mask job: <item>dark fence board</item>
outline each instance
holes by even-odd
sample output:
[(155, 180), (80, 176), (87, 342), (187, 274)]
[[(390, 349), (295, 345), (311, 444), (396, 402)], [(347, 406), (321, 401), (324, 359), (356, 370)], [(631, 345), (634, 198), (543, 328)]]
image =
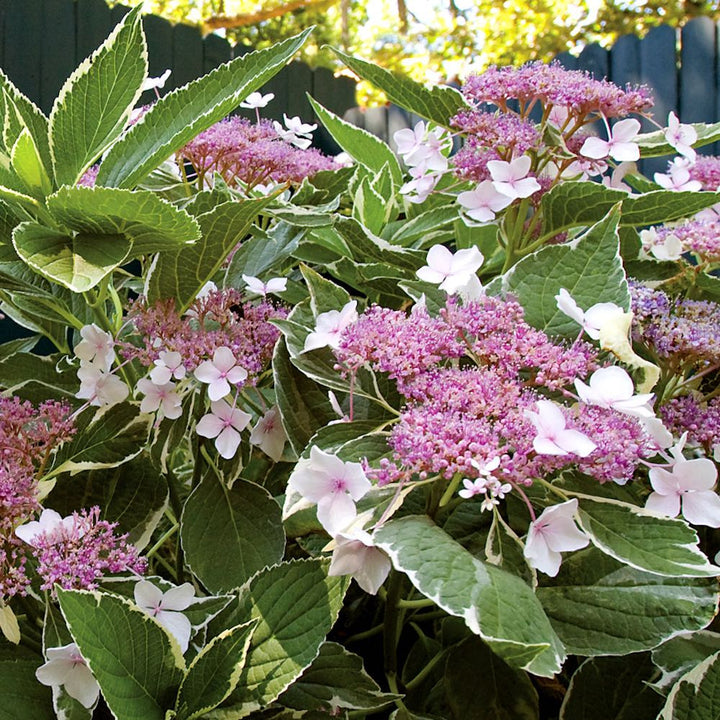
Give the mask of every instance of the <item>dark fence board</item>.
[(76, 46), (75, 57), (76, 65), (91, 54), (100, 45), (110, 32), (113, 26), (111, 10), (103, 0), (76, 0)]
[(203, 72), (206, 73), (226, 62), (232, 58), (232, 52), (230, 44), (223, 38), (217, 35), (210, 34), (203, 40)]
[(46, 113), (50, 113), (53, 103), (65, 81), (76, 67), (75, 56), (75, 34), (76, 30), (75, 15), (75, 8), (64, 0), (43, 0), (43, 37), (52, 38), (51, 42), (41, 43), (40, 102), (40, 107)]
[[(168, 69), (173, 69), (173, 25), (164, 18), (147, 14), (143, 19), (143, 27), (146, 37), (148, 47), (149, 77), (158, 77)], [(166, 87), (171, 87), (172, 74), (166, 83)]]
[(172, 46), (173, 58), (173, 72), (169, 81), (168, 88), (177, 88), (203, 75), (203, 49), (202, 38), (198, 29), (189, 25), (178, 24), (173, 27), (173, 42)]
[(628, 84), (635, 85), (641, 83), (641, 75), (640, 42), (639, 38), (633, 35), (624, 35), (619, 38), (614, 45), (610, 54), (610, 70), (609, 79), (620, 86), (624, 87)]
[(25, 94), (36, 103), (40, 103), (40, 84), (41, 44), (37, 39), (42, 36), (42, 2), (29, 2), (27, 3), (10, 3), (5, 14), (4, 40), (4, 70), (16, 86)]
[(579, 55), (577, 69), (585, 71), (597, 79), (605, 78), (609, 76), (609, 68), (608, 51), (597, 44), (592, 44), (585, 47)]
[(7, 4), (0, 2), (0, 67), (5, 68), (4, 59), (5, 36), (4, 34), (5, 22), (5, 18), (7, 10)]
[(284, 69), (287, 73), (287, 81), (288, 85), (287, 90), (287, 114), (289, 117), (298, 116), (305, 122), (309, 122), (313, 115), (312, 108), (306, 96), (306, 92), (310, 92), (312, 85), (312, 71), (306, 63), (296, 62), (292, 62)]

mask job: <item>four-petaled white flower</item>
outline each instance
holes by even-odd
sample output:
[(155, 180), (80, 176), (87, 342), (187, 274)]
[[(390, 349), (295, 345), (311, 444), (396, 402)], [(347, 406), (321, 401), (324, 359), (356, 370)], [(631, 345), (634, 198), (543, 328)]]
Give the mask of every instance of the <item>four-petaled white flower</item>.
[(173, 379), (180, 380), (185, 377), (186, 369), (183, 363), (180, 353), (172, 351), (161, 351), (158, 358), (154, 362), (154, 367), (149, 374), (150, 380), (157, 385), (163, 385), (169, 382)]
[(694, 162), (696, 158), (696, 153), (692, 146), (697, 140), (697, 131), (690, 125), (680, 123), (675, 113), (671, 111), (668, 116), (668, 126), (665, 130), (664, 135), (667, 142), (681, 155), (687, 158), (690, 162)]
[(420, 163), (419, 165), (410, 169), (409, 173), (412, 179), (402, 185), (399, 192), (405, 196), (408, 201), (417, 204), (424, 202), (429, 196), (435, 188), (442, 175), (443, 174), (430, 170), (425, 163)]
[(514, 199), (505, 194), (499, 192), (491, 180), (484, 180), (473, 190), (460, 193), (456, 199), (463, 209), (462, 217), (481, 224), (490, 222), (495, 219), (496, 214), (510, 205)]
[(59, 513), (54, 510), (45, 508), (41, 514), (39, 520), (35, 521), (30, 521), (19, 526), (15, 530), (15, 535), (31, 546), (36, 547), (36, 540), (40, 535), (44, 535), (48, 539), (55, 537), (60, 540), (64, 537), (68, 537), (74, 534), (81, 537), (84, 532), (79, 528), (75, 530), (75, 518), (71, 515), (63, 518)]
[(423, 121), (419, 121), (414, 127), (400, 130), (394, 133), (393, 138), (397, 147), (398, 154), (402, 156), (406, 164), (413, 168), (422, 164), (427, 170), (443, 172), (448, 168), (448, 162), (443, 151), (451, 145), (451, 140), (444, 129), (440, 128), (429, 129)]
[(530, 525), (524, 549), (524, 555), (530, 566), (552, 577), (557, 575), (562, 560), (561, 552), (580, 549), (589, 545), (589, 540), (585, 534), (577, 528), (573, 519), (578, 507), (578, 499), (573, 499), (566, 502), (546, 508), (540, 516)]
[(597, 448), (596, 444), (589, 438), (579, 431), (566, 428), (566, 419), (560, 407), (551, 401), (543, 399), (536, 401), (537, 412), (526, 410), (524, 414), (535, 426), (537, 434), (533, 441), (533, 447), (538, 454), (559, 455), (575, 454), (581, 457), (587, 457)]
[(142, 86), (142, 91), (145, 91), (155, 89), (160, 89), (164, 88), (167, 80), (171, 74), (171, 69), (166, 69), (159, 77), (153, 78), (147, 78), (144, 82)]
[(624, 310), (613, 303), (597, 303), (590, 307), (587, 311), (583, 311), (565, 288), (561, 288), (555, 297), (557, 306), (559, 310), (577, 322), (590, 337), (595, 340), (599, 339), (602, 328), (618, 321), (625, 316)]
[(327, 346), (334, 348), (339, 347), (340, 337), (343, 331), (358, 320), (357, 301), (353, 300), (344, 305), (340, 311), (334, 310), (321, 313), (317, 316), (315, 329), (307, 337), (302, 351), (305, 352)]
[(75, 346), (74, 351), (75, 355), (84, 363), (88, 363), (105, 371), (109, 371), (115, 359), (114, 343), (114, 339), (111, 334), (100, 329), (95, 323), (83, 326), (80, 330), (82, 340)]
[(460, 250), (453, 254), (449, 249), (442, 245), (435, 245), (428, 251), (426, 260), (428, 264), (417, 270), (416, 275), (423, 281), (435, 284), (439, 284), (439, 288), (452, 295), (467, 285), (471, 278), (482, 265), (484, 258), (479, 249), (474, 246), (470, 248)]
[(80, 399), (87, 399), (90, 405), (97, 406), (111, 406), (119, 403), (126, 399), (129, 393), (129, 388), (121, 379), (114, 374), (102, 371), (99, 367), (83, 363), (76, 374), (81, 382), (80, 388), (74, 396)]
[(616, 366), (597, 369), (591, 376), (589, 385), (578, 379), (574, 381), (577, 393), (581, 400), (587, 404), (599, 406), (605, 408), (611, 408), (628, 415), (641, 418), (648, 418), (654, 416), (654, 412), (651, 406), (653, 393), (634, 395), (634, 385), (630, 376), (623, 368)]
[(665, 189), (673, 191), (689, 191), (696, 192), (702, 190), (702, 182), (690, 178), (690, 171), (691, 163), (687, 158), (679, 157), (668, 163), (668, 174), (654, 173), (654, 179), (656, 183)]
[(269, 293), (279, 293), (285, 291), (287, 286), (287, 278), (272, 278), (265, 282), (256, 277), (243, 274), (242, 279), (246, 284), (248, 292), (265, 297)]
[(653, 228), (641, 230), (640, 234), (643, 250), (652, 254), (656, 259), (666, 261), (674, 261), (680, 259), (684, 252), (684, 246), (677, 236), (671, 233), (666, 235), (660, 241), (657, 231)]
[(245, 381), (248, 376), (247, 370), (236, 364), (236, 359), (229, 347), (222, 346), (217, 348), (214, 352), (212, 361), (208, 360), (204, 361), (195, 369), (194, 374), (197, 380), (208, 384), (208, 396), (211, 401), (216, 401), (228, 395), (231, 390), (231, 384), (235, 386)]
[(639, 147), (633, 140), (639, 132), (641, 125), (637, 119), (626, 119), (615, 123), (607, 141), (597, 137), (590, 137), (585, 140), (580, 150), (581, 155), (595, 159), (603, 159), (609, 156), (618, 162), (638, 160), (640, 156)]
[(197, 424), (196, 431), (201, 437), (215, 438), (215, 446), (221, 456), (225, 459), (231, 459), (235, 454), (241, 442), (241, 434), (252, 418), (248, 413), (233, 407), (223, 400), (219, 400), (211, 402), (211, 413), (204, 415)]
[(317, 128), (316, 124), (309, 124), (303, 123), (299, 116), (289, 118), (284, 113), (283, 117), (285, 125), (284, 127), (278, 121), (273, 121), (273, 126), (277, 134), (285, 141), (301, 149), (306, 149), (311, 145), (312, 141), (311, 133)]
[(328, 573), (329, 576), (351, 575), (355, 579), (359, 586), (369, 594), (376, 595), (388, 575), (391, 568), (391, 562), (388, 556), (374, 545), (371, 535), (364, 530), (354, 529), (348, 532), (338, 533), (334, 538), (334, 548)]
[(297, 464), (288, 481), (288, 490), (297, 492), (305, 499), (317, 505), (317, 518), (329, 534), (334, 536), (347, 528), (357, 515), (355, 501), (363, 497), (372, 487), (359, 462), (346, 462), (334, 455), (328, 454), (316, 446), (312, 446), (309, 458), (302, 458)]
[(273, 93), (263, 94), (257, 91), (249, 94), (244, 101), (240, 102), (240, 107), (248, 109), (256, 109), (266, 107), (269, 103), (275, 97)]
[(135, 602), (139, 609), (156, 619), (178, 642), (183, 653), (187, 651), (192, 630), (190, 620), (181, 612), (190, 606), (195, 598), (195, 591), (191, 583), (185, 583), (164, 592), (149, 581), (141, 580), (134, 586), (134, 596)]
[(542, 188), (535, 177), (528, 177), (531, 165), (531, 158), (527, 155), (523, 155), (509, 162), (498, 160), (488, 161), (487, 167), (492, 179), (492, 183), (495, 189), (512, 200), (518, 198), (527, 198)]
[(178, 419), (182, 414), (182, 410), (181, 399), (175, 390), (175, 383), (169, 382), (160, 385), (156, 384), (149, 378), (143, 378), (137, 382), (137, 387), (145, 396), (141, 402), (140, 408), (141, 412), (150, 413), (161, 410), (163, 416), (169, 419)]
[(720, 498), (713, 490), (717, 477), (717, 469), (715, 463), (706, 457), (688, 460), (683, 459), (673, 463), (671, 471), (661, 468), (652, 468), (649, 472), (649, 479), (654, 491), (649, 496), (645, 506), (648, 510), (675, 518), (680, 512), (688, 522), (695, 525), (706, 525), (712, 527), (720, 527)]
[(272, 459), (277, 462), (281, 459), (285, 443), (287, 439), (287, 435), (281, 421), (279, 410), (276, 406), (272, 406), (263, 416), (253, 428), (250, 437), (251, 444), (256, 445), (266, 454)]
[(37, 679), (41, 684), (52, 687), (63, 687), (69, 696), (75, 699), (85, 708), (91, 708), (97, 701), (99, 694), (99, 686), (75, 643), (71, 643), (61, 647), (48, 648), (46, 651), (47, 661), (36, 670), (35, 674)]

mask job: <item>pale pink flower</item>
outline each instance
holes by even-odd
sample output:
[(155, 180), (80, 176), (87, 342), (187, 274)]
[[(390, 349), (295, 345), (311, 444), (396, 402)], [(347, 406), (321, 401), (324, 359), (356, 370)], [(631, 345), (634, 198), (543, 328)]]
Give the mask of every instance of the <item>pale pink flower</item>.
[(603, 159), (609, 156), (618, 162), (638, 160), (640, 156), (639, 147), (633, 140), (639, 132), (641, 125), (637, 119), (626, 119), (618, 122), (614, 125), (607, 141), (597, 137), (590, 137), (586, 139), (580, 151), (581, 155), (595, 159)]
[(271, 278), (266, 283), (256, 277), (243, 274), (242, 279), (246, 284), (248, 292), (265, 297), (269, 293), (277, 294), (286, 290), (287, 284), (287, 278)]
[(499, 192), (495, 188), (493, 182), (489, 180), (484, 180), (473, 190), (460, 193), (457, 198), (458, 202), (463, 208), (462, 216), (476, 222), (483, 223), (490, 222), (495, 219), (496, 214), (510, 205), (513, 199), (507, 195)]
[(335, 547), (328, 572), (329, 576), (351, 575), (355, 579), (359, 586), (369, 594), (376, 595), (388, 575), (391, 568), (391, 562), (388, 556), (374, 545), (372, 537), (365, 531), (357, 529), (348, 533), (339, 533), (334, 537)]
[(252, 92), (247, 96), (245, 100), (240, 103), (240, 107), (248, 109), (257, 109), (266, 107), (269, 103), (275, 97), (273, 93), (263, 94), (259, 92)]
[(537, 412), (527, 410), (523, 413), (535, 426), (537, 434), (533, 441), (533, 447), (538, 454), (559, 455), (575, 454), (581, 457), (587, 457), (597, 448), (596, 444), (589, 438), (579, 431), (566, 428), (566, 421), (565, 416), (559, 406), (548, 400), (536, 400)]
[(641, 418), (649, 418), (655, 416), (651, 404), (654, 397), (652, 393), (635, 395), (633, 380), (623, 368), (616, 366), (597, 369), (590, 378), (589, 385), (578, 379), (574, 381), (575, 388), (581, 400), (587, 404), (615, 410), (624, 414)]
[(488, 161), (487, 166), (492, 178), (493, 185), (498, 192), (508, 197), (512, 200), (518, 198), (527, 198), (542, 188), (535, 177), (528, 177), (531, 165), (531, 158), (527, 155), (523, 155), (509, 162), (497, 160)]
[(322, 313), (317, 316), (315, 329), (307, 336), (304, 346), (303, 352), (305, 352), (327, 346), (334, 348), (339, 347), (340, 337), (343, 331), (358, 320), (357, 301), (349, 301), (340, 311), (333, 310)]
[(187, 651), (192, 630), (190, 621), (182, 612), (192, 604), (195, 598), (195, 591), (193, 586), (188, 582), (164, 592), (149, 581), (141, 580), (134, 586), (134, 599), (138, 608), (155, 619), (162, 626), (177, 640), (183, 653)]
[(316, 446), (312, 446), (309, 458), (302, 458), (297, 464), (288, 481), (288, 490), (297, 492), (306, 500), (317, 505), (317, 518), (330, 535), (335, 535), (347, 528), (357, 515), (355, 501), (363, 497), (372, 487), (359, 462), (346, 462), (334, 455), (328, 454)]
[(720, 498), (713, 490), (717, 477), (717, 467), (708, 457), (689, 460), (681, 460), (673, 463), (671, 471), (660, 468), (652, 468), (649, 472), (649, 479), (654, 491), (648, 496), (645, 509), (675, 518), (680, 512), (690, 524), (720, 527)]
[(225, 459), (231, 459), (236, 453), (241, 441), (241, 434), (252, 418), (249, 414), (239, 409), (231, 407), (224, 399), (211, 402), (211, 413), (205, 415), (201, 418), (196, 427), (196, 432), (203, 437), (215, 438), (215, 446), (221, 456)]
[(150, 413), (161, 410), (163, 416), (169, 419), (178, 419), (182, 414), (181, 398), (175, 390), (175, 384), (170, 382), (160, 385), (154, 383), (151, 379), (144, 378), (138, 381), (137, 387), (145, 396), (141, 402), (140, 408), (141, 412)]
[(52, 687), (63, 687), (68, 695), (79, 702), (84, 708), (92, 708), (98, 700), (99, 692), (99, 686), (75, 642), (61, 647), (48, 648), (46, 651), (47, 661), (35, 671), (36, 678), (41, 684)]
[(443, 172), (448, 168), (448, 162), (443, 152), (451, 142), (445, 131), (441, 128), (435, 128), (429, 131), (427, 126), (423, 121), (419, 121), (413, 129), (403, 129), (394, 133), (393, 138), (396, 144), (398, 153), (402, 156), (406, 164), (410, 167), (416, 167), (422, 164), (429, 170)]
[(153, 383), (157, 385), (163, 385), (169, 382), (173, 379), (180, 380), (184, 378), (186, 373), (186, 369), (183, 363), (180, 353), (172, 351), (161, 351), (158, 358), (154, 362), (155, 367), (151, 371), (149, 376)]
[(641, 229), (640, 236), (643, 248), (646, 252), (650, 252), (656, 259), (666, 261), (672, 261), (680, 259), (684, 251), (683, 245), (677, 236), (671, 233), (666, 235), (661, 241), (655, 228)]
[(618, 319), (619, 316), (624, 315), (623, 309), (613, 303), (597, 303), (590, 307), (587, 311), (583, 311), (565, 288), (561, 288), (555, 298), (558, 309), (566, 315), (577, 322), (592, 339), (599, 339), (602, 328)]
[(675, 113), (671, 111), (668, 116), (668, 126), (664, 133), (666, 141), (681, 155), (682, 155), (692, 162), (696, 160), (696, 153), (692, 146), (697, 140), (697, 131), (690, 125), (680, 123)]
[(236, 364), (236, 360), (230, 348), (223, 346), (215, 350), (212, 361), (208, 360), (201, 363), (194, 371), (195, 378), (201, 382), (208, 384), (208, 396), (211, 401), (216, 401), (228, 395), (231, 390), (231, 384), (236, 386), (246, 380), (248, 376), (247, 370)]
[(83, 326), (80, 330), (80, 334), (83, 339), (74, 347), (74, 353), (79, 359), (85, 363), (89, 363), (105, 371), (109, 371), (115, 359), (114, 343), (114, 339), (111, 334), (100, 329), (95, 323)]
[(15, 535), (25, 542), (33, 547), (37, 547), (36, 539), (43, 535), (49, 538), (56, 536), (59, 541), (63, 537), (71, 535), (75, 529), (75, 519), (73, 515), (62, 518), (56, 510), (48, 509), (44, 509), (41, 514), (39, 520), (35, 521), (30, 521), (19, 526), (15, 530)]
[(589, 539), (575, 524), (573, 518), (577, 511), (578, 503), (577, 499), (573, 499), (566, 502), (546, 508), (543, 512), (530, 526), (525, 544), (524, 555), (530, 566), (552, 577), (557, 575), (562, 560), (561, 552), (577, 550), (589, 545)]
[(273, 127), (281, 139), (301, 149), (308, 149), (312, 143), (311, 133), (317, 128), (317, 124), (304, 124), (298, 115), (288, 119), (287, 114), (283, 114), (283, 118), (285, 127), (276, 121), (273, 121)]
[(155, 89), (163, 89), (165, 85), (167, 80), (171, 74), (171, 69), (166, 69), (159, 77), (153, 78), (147, 78), (143, 83), (142, 87), (142, 91), (145, 91)]
[(90, 405), (97, 406), (112, 406), (125, 400), (129, 393), (129, 388), (121, 379), (112, 373), (104, 372), (98, 367), (83, 363), (77, 373), (78, 378), (81, 382), (80, 389), (74, 396), (80, 399), (87, 399)]
[(654, 173), (654, 179), (656, 183), (665, 189), (673, 191), (689, 191), (696, 192), (702, 190), (702, 183), (698, 180), (691, 179), (690, 172), (691, 163), (685, 158), (678, 158), (668, 163), (668, 174)]
[(460, 250), (453, 254), (449, 249), (439, 244), (434, 246), (428, 251), (426, 260), (428, 264), (417, 270), (416, 274), (418, 278), (426, 282), (439, 285), (440, 289), (451, 295), (455, 294), (462, 287), (466, 286), (470, 279), (482, 265), (484, 258), (478, 248), (474, 246), (470, 248)]
[(258, 447), (273, 460), (277, 462), (281, 459), (285, 443), (287, 439), (287, 435), (281, 421), (279, 410), (276, 406), (272, 406), (263, 416), (253, 428), (250, 435), (250, 442)]
[(424, 162), (409, 170), (409, 174), (413, 179), (407, 182), (402, 185), (399, 192), (405, 196), (412, 203), (419, 204), (425, 201), (435, 188), (442, 174), (430, 170)]

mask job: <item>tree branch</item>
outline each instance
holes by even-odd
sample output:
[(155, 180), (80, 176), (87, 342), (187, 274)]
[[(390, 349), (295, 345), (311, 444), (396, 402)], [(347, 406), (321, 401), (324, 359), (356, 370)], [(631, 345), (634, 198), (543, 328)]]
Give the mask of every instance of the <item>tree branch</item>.
[(289, 0), (284, 3), (273, 8), (268, 8), (252, 13), (247, 13), (230, 16), (220, 15), (211, 17), (204, 21), (203, 27), (206, 32), (221, 28), (234, 28), (252, 25), (298, 10), (318, 8), (326, 5), (333, 4), (334, 0), (329, 3), (328, 0)]

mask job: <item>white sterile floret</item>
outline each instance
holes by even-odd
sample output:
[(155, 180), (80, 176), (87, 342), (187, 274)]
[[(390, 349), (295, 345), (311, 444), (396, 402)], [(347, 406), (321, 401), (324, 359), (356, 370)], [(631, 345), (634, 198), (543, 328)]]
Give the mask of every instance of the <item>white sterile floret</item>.
[(690, 125), (680, 123), (675, 113), (671, 111), (668, 116), (668, 126), (664, 132), (665, 139), (678, 153), (686, 158), (691, 162), (694, 162), (696, 158), (696, 153), (692, 146), (697, 140), (697, 131)]
[(375, 546), (371, 535), (362, 529), (352, 529), (335, 535), (334, 540), (334, 548), (328, 575), (333, 576), (350, 575), (355, 579), (359, 586), (369, 594), (376, 595), (388, 575), (391, 568), (391, 561), (386, 554)]
[(157, 385), (163, 385), (169, 382), (173, 379), (180, 380), (184, 378), (186, 373), (186, 369), (183, 363), (180, 353), (172, 351), (161, 351), (158, 358), (154, 362), (155, 367), (149, 373), (150, 380)]
[(524, 155), (509, 162), (498, 160), (489, 161), (486, 166), (491, 175), (493, 185), (498, 192), (508, 197), (512, 200), (518, 198), (527, 198), (542, 188), (535, 177), (528, 177), (531, 165), (531, 157)]
[(137, 387), (139, 391), (145, 395), (141, 403), (140, 408), (141, 412), (150, 413), (160, 410), (164, 417), (170, 419), (178, 419), (182, 414), (182, 410), (181, 399), (175, 390), (175, 383), (169, 382), (160, 385), (156, 384), (149, 378), (144, 378), (138, 381)]
[(620, 321), (626, 314), (622, 308), (613, 303), (606, 302), (593, 304), (587, 311), (583, 311), (565, 288), (561, 288), (555, 298), (558, 309), (566, 315), (577, 322), (591, 339), (598, 340), (604, 328)]
[(170, 633), (178, 642), (183, 653), (188, 649), (192, 629), (190, 621), (182, 612), (192, 604), (195, 598), (195, 591), (193, 586), (188, 582), (164, 592), (149, 581), (141, 580), (134, 586), (134, 597), (136, 605), (144, 612), (152, 617)]
[(104, 372), (97, 366), (82, 363), (77, 373), (78, 378), (81, 382), (80, 388), (74, 397), (88, 400), (89, 405), (96, 406), (112, 406), (125, 400), (129, 393), (129, 388), (122, 380), (112, 373)]
[(316, 446), (312, 446), (309, 458), (302, 458), (297, 464), (288, 481), (288, 491), (298, 493), (306, 500), (317, 505), (317, 518), (330, 535), (335, 535), (346, 529), (353, 521), (357, 514), (355, 502), (364, 496), (371, 488), (371, 484), (359, 463), (343, 461), (336, 456), (325, 452)]
[(99, 692), (99, 686), (75, 642), (61, 647), (47, 648), (46, 653), (47, 661), (35, 670), (35, 676), (41, 684), (52, 687), (63, 687), (68, 695), (79, 702), (84, 708), (92, 708), (98, 700)]
[(275, 97), (273, 93), (263, 94), (257, 91), (249, 94), (245, 100), (240, 103), (240, 107), (248, 109), (256, 109), (266, 107), (269, 103)]
[(574, 516), (577, 511), (578, 503), (577, 499), (573, 499), (566, 502), (546, 508), (543, 512), (530, 526), (525, 544), (524, 555), (530, 566), (552, 577), (557, 575), (562, 560), (561, 552), (577, 550), (587, 546), (589, 542), (588, 538), (574, 523)]
[(634, 394), (634, 385), (631, 377), (623, 368), (617, 366), (603, 367), (594, 372), (590, 379), (589, 385), (578, 379), (574, 382), (577, 393), (581, 400), (587, 404), (614, 409), (625, 414), (641, 418), (648, 418), (655, 415), (651, 405), (654, 394)]
[(640, 155), (639, 146), (633, 140), (637, 135), (641, 127), (640, 122), (634, 118), (619, 121), (614, 125), (607, 141), (597, 137), (590, 137), (585, 140), (580, 152), (583, 156), (595, 159), (603, 159), (609, 156), (618, 162), (638, 160)]
[(80, 334), (82, 339), (74, 348), (74, 353), (81, 361), (91, 364), (105, 371), (109, 371), (115, 359), (114, 344), (114, 337), (108, 332), (101, 330), (95, 323), (83, 326), (80, 330)]
[(339, 347), (340, 337), (343, 331), (358, 320), (357, 301), (349, 301), (340, 311), (333, 310), (321, 313), (317, 316), (315, 329), (307, 337), (302, 351), (305, 352), (327, 346), (334, 348)]
[(281, 421), (280, 413), (278, 407), (273, 405), (262, 417), (253, 428), (250, 435), (250, 442), (258, 447), (273, 460), (277, 462), (281, 459), (285, 444), (288, 438)]
[(538, 454), (559, 455), (575, 454), (581, 457), (587, 457), (597, 448), (596, 444), (589, 438), (579, 431), (566, 428), (566, 419), (560, 407), (551, 401), (547, 400), (537, 400), (536, 404), (537, 412), (527, 410), (523, 413), (534, 424), (537, 434), (533, 441), (533, 447)]
[(171, 74), (171, 69), (166, 69), (159, 77), (153, 78), (147, 78), (143, 83), (142, 88), (141, 88), (143, 92), (148, 90), (157, 89), (163, 89), (165, 85), (167, 80)]
[(276, 294), (285, 291), (287, 286), (287, 278), (272, 278), (265, 282), (256, 277), (243, 274), (242, 279), (246, 284), (246, 288), (250, 293), (260, 295), (264, 297), (270, 293)]
[(215, 440), (215, 446), (219, 454), (225, 459), (231, 459), (236, 453), (241, 441), (241, 433), (252, 419), (251, 415), (237, 408), (231, 406), (223, 400), (219, 400), (211, 402), (211, 412), (201, 418), (196, 427), (197, 435)]
[[(71, 534), (75, 527), (75, 519), (73, 514), (63, 518), (57, 511), (47, 508), (42, 511), (39, 519), (36, 521), (30, 521), (19, 526), (15, 530), (15, 535), (29, 545), (36, 548), (36, 539), (41, 535), (45, 535), (49, 537), (56, 534), (59, 537), (65, 534)], [(79, 529), (75, 533), (82, 536), (83, 531)]]
[(427, 253), (427, 265), (420, 268), (416, 273), (418, 278), (426, 282), (439, 285), (440, 289), (452, 295), (467, 285), (471, 278), (483, 264), (485, 258), (477, 247), (460, 250), (453, 254), (449, 249), (442, 245), (435, 245)]
[(493, 221), (497, 213), (509, 206), (514, 199), (498, 191), (491, 180), (484, 180), (473, 190), (460, 193), (456, 199), (463, 209), (462, 216), (467, 224), (483, 224)]
[(643, 251), (651, 253), (657, 260), (672, 261), (680, 259), (684, 251), (683, 243), (672, 233), (665, 235), (661, 242), (657, 231), (653, 228), (641, 230), (640, 235)]
[(216, 401), (228, 395), (231, 390), (231, 385), (235, 386), (245, 381), (248, 376), (247, 370), (236, 364), (236, 359), (230, 348), (223, 346), (214, 350), (213, 359), (202, 362), (194, 371), (195, 378), (201, 382), (208, 384), (208, 396), (211, 401)]

